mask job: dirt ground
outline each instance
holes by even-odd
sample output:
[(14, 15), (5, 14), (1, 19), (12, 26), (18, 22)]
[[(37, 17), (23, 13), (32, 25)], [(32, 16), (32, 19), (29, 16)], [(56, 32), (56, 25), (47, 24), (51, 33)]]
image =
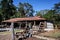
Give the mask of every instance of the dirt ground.
[(43, 40), (41, 39), (36, 38), (32, 37), (30, 38), (25, 39), (28, 40)]
[(37, 34), (38, 35), (47, 36), (51, 36), (55, 34), (59, 34), (58, 33), (60, 34), (60, 29), (56, 29), (51, 31), (50, 31)]
[[(11, 40), (11, 35), (0, 35), (0, 40)], [(40, 40), (40, 39), (32, 37), (30, 38), (24, 39), (27, 40)], [(16, 37), (15, 40), (18, 40)]]
[[(0, 35), (0, 40), (11, 40), (11, 34), (6, 34), (8, 35)], [(56, 32), (60, 32), (60, 30), (53, 30), (55, 31), (51, 31), (43, 33), (37, 34), (38, 35), (45, 35), (54, 34)], [(24, 39), (27, 40), (42, 40), (37, 38), (32, 37), (30, 38)], [(18, 40), (16, 37), (15, 40)]]
[(0, 40), (11, 40), (11, 35), (0, 35)]

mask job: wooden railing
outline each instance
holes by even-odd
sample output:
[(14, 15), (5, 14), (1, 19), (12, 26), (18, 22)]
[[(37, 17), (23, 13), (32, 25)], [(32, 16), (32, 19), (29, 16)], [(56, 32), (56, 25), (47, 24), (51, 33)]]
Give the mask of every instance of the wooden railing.
[(8, 31), (12, 29), (10, 28), (0, 28), (0, 31), (4, 31), (4, 30)]

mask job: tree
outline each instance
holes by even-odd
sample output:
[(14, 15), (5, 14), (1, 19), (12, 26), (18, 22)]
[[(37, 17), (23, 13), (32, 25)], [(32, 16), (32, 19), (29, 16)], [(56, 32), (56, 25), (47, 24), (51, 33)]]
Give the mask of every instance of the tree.
[(55, 11), (56, 10), (49, 10), (44, 16), (43, 14), (44, 18), (47, 18), (45, 19), (52, 21), (50, 20), (55, 20), (54, 17), (55, 13), (54, 15)]
[(42, 17), (42, 13), (41, 15), (40, 11), (36, 11), (36, 12), (35, 16), (39, 16)]
[(42, 16), (44, 15), (50, 10), (45, 9), (45, 10), (36, 11), (35, 17), (36, 16), (44, 17)]
[(57, 2), (54, 6), (54, 9), (57, 16), (57, 20), (59, 21), (60, 19), (60, 1), (58, 4)]
[(34, 13), (33, 7), (28, 3), (19, 3), (18, 12), (20, 13), (20, 17), (26, 17), (33, 16), (33, 11)]
[(3, 19), (3, 16), (1, 6), (1, 1), (3, 0), (0, 0), (0, 23)]
[(13, 16), (15, 14), (16, 10), (16, 8), (13, 4), (13, 0), (2, 0), (1, 3), (1, 8), (3, 16), (3, 18), (4, 20), (12, 18), (10, 17)]
[(3, 17), (2, 13), (2, 10), (0, 8), (0, 22), (3, 20), (2, 15)]
[(25, 8), (23, 9), (25, 9), (25, 13), (27, 13), (26, 16), (33, 16), (33, 12), (34, 12), (32, 5), (31, 5), (28, 3), (24, 3)]
[(55, 19), (55, 24), (59, 24), (60, 26), (60, 1), (58, 4), (57, 2), (54, 6), (55, 13), (56, 15), (55, 14), (56, 21)]
[(54, 6), (54, 10), (56, 11), (56, 13), (60, 14), (60, 1), (58, 4), (57, 2)]
[(24, 7), (23, 3), (19, 3), (18, 12), (20, 16), (21, 17), (25, 17), (24, 8)]

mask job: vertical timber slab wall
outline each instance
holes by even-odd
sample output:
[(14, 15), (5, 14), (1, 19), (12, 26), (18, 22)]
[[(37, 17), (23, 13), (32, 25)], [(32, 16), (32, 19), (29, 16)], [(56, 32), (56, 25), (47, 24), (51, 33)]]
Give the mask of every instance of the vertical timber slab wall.
[(53, 23), (49, 22), (47, 22), (47, 27), (43, 30), (48, 31), (55, 29), (54, 28)]

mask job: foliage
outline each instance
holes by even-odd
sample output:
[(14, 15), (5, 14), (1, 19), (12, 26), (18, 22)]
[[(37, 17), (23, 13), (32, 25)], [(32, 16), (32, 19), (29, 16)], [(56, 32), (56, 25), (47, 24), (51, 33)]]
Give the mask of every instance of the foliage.
[(20, 13), (20, 17), (26, 17), (33, 16), (33, 11), (34, 13), (33, 7), (28, 3), (19, 3), (18, 12)]
[(44, 15), (50, 10), (46, 9), (45, 10), (37, 11), (36, 12), (35, 16), (38, 16), (43, 17), (43, 15)]
[(54, 12), (54, 10), (50, 10), (44, 15), (43, 16), (48, 20), (55, 20), (54, 17), (55, 10)]
[(10, 17), (14, 15), (16, 11), (16, 8), (13, 4), (13, 0), (2, 0), (1, 2), (1, 6), (0, 4), (2, 12), (3, 20), (10, 19)]
[(35, 16), (39, 16), (42, 17), (42, 13), (41, 15), (40, 11), (36, 11), (36, 12)]
[(60, 3), (58, 3), (54, 5), (54, 9), (53, 10), (49, 10), (45, 15), (43, 15), (46, 19), (51, 21), (52, 20), (54, 24), (58, 24), (56, 25), (60, 24)]
[(56, 23), (59, 24), (60, 24), (60, 1), (58, 4), (57, 2), (54, 6), (55, 14), (56, 14), (55, 19), (56, 17)]
[(0, 1), (0, 21), (4, 20), (2, 19), (2, 15), (1, 4), (1, 0)]
[(13, 0), (0, 0), (0, 21), (12, 18), (25, 17), (33, 16), (33, 12), (34, 12), (32, 5), (31, 5), (28, 3), (19, 3), (19, 7), (17, 9), (15, 5), (14, 7)]
[(60, 14), (60, 1), (58, 4), (57, 2), (54, 6), (54, 10), (55, 10), (57, 14)]

